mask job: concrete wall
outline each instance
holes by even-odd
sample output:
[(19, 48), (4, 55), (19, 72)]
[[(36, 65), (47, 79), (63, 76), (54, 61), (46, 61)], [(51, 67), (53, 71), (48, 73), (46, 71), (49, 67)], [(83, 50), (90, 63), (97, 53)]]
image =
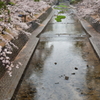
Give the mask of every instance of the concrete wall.
[(100, 25), (99, 21), (95, 21), (97, 20), (95, 19), (91, 16), (89, 16), (86, 20), (91, 24), (96, 31), (100, 33)]
[[(20, 33), (18, 37), (18, 39), (10, 40), (20, 49), (17, 49), (13, 47), (13, 50), (11, 55), (7, 55), (11, 58), (11, 61), (13, 61), (20, 51), (22, 49), (29, 39), (27, 35), (21, 32)], [(45, 12), (47, 13), (44, 13), (40, 16), (37, 18), (41, 20), (41, 23), (46, 19), (52, 10), (52, 8), (50, 8)], [(31, 26), (27, 31), (32, 32), (39, 26), (36, 22), (36, 20), (34, 21), (27, 23), (32, 25)], [(3, 67), (1, 60), (0, 63), (0, 79), (2, 77), (6, 70), (4, 66)], [(33, 34), (34, 34), (34, 33), (33, 32)], [(4, 46), (4, 48), (5, 48), (5, 47)]]
[[(36, 22), (36, 20), (32, 20), (34, 21), (27, 23), (28, 25), (32, 25), (31, 26), (27, 31), (31, 33), (39, 26)], [(40, 16), (38, 18), (40, 21), (41, 24), (48, 16), (51, 12), (52, 10), (51, 6), (46, 12), (47, 13), (44, 13)]]

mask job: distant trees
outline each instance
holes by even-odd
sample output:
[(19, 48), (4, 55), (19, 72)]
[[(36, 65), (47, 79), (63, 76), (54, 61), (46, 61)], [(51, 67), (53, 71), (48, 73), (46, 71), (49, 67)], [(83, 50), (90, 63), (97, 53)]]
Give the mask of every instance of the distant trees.
[(5, 0), (7, 4), (11, 1), (9, 0)]
[[(96, 15), (100, 15), (100, 0), (83, 0), (83, 1), (77, 4), (77, 10), (79, 15), (83, 17), (90, 15), (92, 15), (96, 14)], [(100, 20), (100, 18), (97, 19)], [(99, 17), (100, 17), (100, 16), (97, 16)]]
[(9, 0), (2, 0), (0, 1), (5, 1), (7, 4), (11, 1)]
[[(1, 4), (0, 2), (0, 44), (1, 42), (0, 47), (0, 67), (2, 63), (2, 65), (5, 69), (6, 67), (7, 72), (11, 77), (12, 75), (12, 71), (13, 67), (18, 68), (22, 65), (19, 61), (17, 64), (13, 64), (13, 62), (9, 56), (10, 54), (11, 56), (13, 52), (13, 48), (19, 49), (18, 48), (12, 41), (9, 41), (16, 38), (17, 40), (18, 38), (19, 33), (23, 33), (22, 32), (27, 35), (28, 35), (32, 34), (26, 31), (30, 26), (31, 28), (30, 24), (28, 27), (28, 24), (25, 22), (24, 22), (22, 17), (19, 16), (23, 15), (27, 16), (27, 22), (33, 21), (33, 20), (37, 19), (37, 15), (38, 17), (42, 12), (43, 14), (45, 10), (50, 7), (47, 3), (41, 0), (42, 1), (36, 2), (35, 1), (35, 0), (0, 0)], [(5, 38), (5, 35), (10, 37), (12, 39)], [(41, 20), (37, 20), (37, 23), (40, 24), (39, 21)], [(1, 44), (3, 43), (4, 45), (2, 46)], [(49, 0), (50, 3), (52, 1), (50, 0)], [(10, 5), (5, 5), (8, 4)], [(14, 2), (16, 1), (16, 3)], [(36, 0), (37, 1), (39, 0)], [(52, 0), (53, 1), (55, 0)]]
[(71, 4), (76, 3), (80, 1), (83, 1), (81, 0), (69, 0)]

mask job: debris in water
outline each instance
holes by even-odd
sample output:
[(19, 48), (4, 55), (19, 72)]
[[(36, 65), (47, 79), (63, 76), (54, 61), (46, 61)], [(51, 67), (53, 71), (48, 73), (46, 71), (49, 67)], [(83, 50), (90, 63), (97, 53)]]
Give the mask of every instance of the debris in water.
[(59, 82), (58, 82), (54, 84), (59, 84)]
[(86, 66), (89, 67), (89, 65)]
[(88, 88), (89, 90), (93, 90), (93, 88)]
[(58, 77), (60, 78), (64, 76), (62, 75), (60, 76)]
[(58, 63), (55, 62), (54, 64), (56, 65)]
[(100, 79), (100, 77), (96, 77), (96, 79)]
[(23, 98), (27, 98), (27, 96), (22, 96)]
[(81, 94), (83, 94), (82, 91)]
[(77, 66), (76, 68), (75, 66), (75, 70), (78, 70)]
[(65, 80), (69, 80), (69, 77), (67, 76), (65, 76)]
[(75, 75), (75, 73), (72, 73), (72, 75)]
[(80, 88), (77, 88), (75, 89), (80, 90)]

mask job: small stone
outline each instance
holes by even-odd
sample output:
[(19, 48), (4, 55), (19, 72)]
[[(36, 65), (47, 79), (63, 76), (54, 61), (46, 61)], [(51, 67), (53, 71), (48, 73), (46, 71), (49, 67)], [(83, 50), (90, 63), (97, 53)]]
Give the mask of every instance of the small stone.
[(54, 84), (59, 84), (59, 82), (58, 82)]
[(27, 96), (22, 96), (23, 98), (27, 98)]
[(89, 67), (89, 65), (86, 66)]
[(46, 88), (42, 87), (43, 90), (46, 90), (44, 89)]
[(100, 77), (96, 77), (96, 79), (100, 79)]
[(60, 76), (58, 77), (60, 78), (64, 76), (62, 75)]
[(33, 94), (34, 92), (35, 91), (30, 91), (29, 94)]
[(69, 80), (69, 77), (67, 76), (65, 76), (65, 80)]
[(75, 89), (80, 90), (80, 88), (77, 88)]
[(55, 62), (54, 64), (56, 65), (58, 63)]
[(83, 94), (82, 91), (81, 94)]
[(88, 88), (89, 90), (93, 90), (93, 88)]
[(77, 66), (76, 68), (75, 66), (75, 70), (78, 70)]
[(72, 73), (72, 75), (75, 75), (75, 73)]

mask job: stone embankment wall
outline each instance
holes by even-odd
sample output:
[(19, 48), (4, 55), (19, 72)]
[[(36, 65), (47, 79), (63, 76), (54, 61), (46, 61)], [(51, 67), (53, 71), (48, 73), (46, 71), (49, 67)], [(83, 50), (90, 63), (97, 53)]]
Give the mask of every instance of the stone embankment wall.
[[(13, 47), (13, 50), (11, 55), (7, 55), (11, 58), (11, 61), (14, 61), (15, 58), (24, 46), (27, 42), (29, 39), (29, 37), (25, 34), (21, 32), (18, 37), (17, 39), (13, 39), (11, 40), (12, 42), (13, 43), (19, 48), (17, 49)], [(30, 35), (34, 35), (34, 32), (33, 31), (40, 25), (36, 23), (38, 21), (34, 20), (32, 22), (26, 23), (31, 26), (28, 30), (25, 31), (27, 31), (33, 34)], [(46, 12), (42, 14), (36, 19), (39, 19), (41, 24), (48, 16), (51, 12), (52, 10), (51, 6), (50, 8), (49, 8), (45, 11)], [(4, 66), (3, 67), (2, 63), (0, 63), (0, 78), (3, 76), (6, 70)], [(4, 48), (5, 48), (5, 47), (4, 46)]]
[(86, 20), (91, 24), (96, 31), (100, 33), (100, 21), (97, 21), (93, 16), (89, 16)]
[[(39, 16), (38, 19), (41, 24), (48, 16), (52, 10), (51, 6), (48, 10), (47, 8), (47, 11)], [(27, 31), (31, 33), (40, 25), (37, 23), (36, 24), (36, 20), (26, 23), (29, 25), (31, 25), (31, 26)], [(33, 32), (33, 34), (34, 34), (34, 33)]]

